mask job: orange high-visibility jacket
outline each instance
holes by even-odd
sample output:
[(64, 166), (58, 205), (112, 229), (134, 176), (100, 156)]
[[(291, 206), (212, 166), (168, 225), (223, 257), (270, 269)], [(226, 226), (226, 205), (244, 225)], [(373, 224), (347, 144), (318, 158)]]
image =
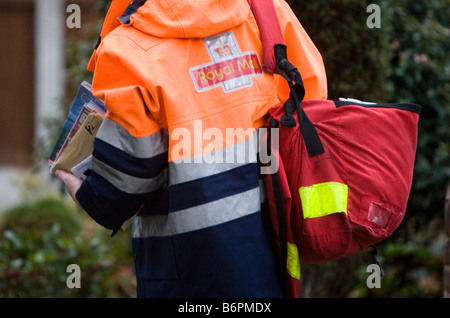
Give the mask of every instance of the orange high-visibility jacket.
[[(262, 65), (262, 47), (257, 24), (246, 0), (113, 0), (104, 22), (99, 43), (91, 58), (88, 68), (94, 72), (92, 87), (94, 94), (103, 100), (108, 111), (95, 140), (92, 173), (83, 183), (76, 195), (81, 205), (94, 220), (115, 232), (128, 220), (132, 220), (132, 240), (138, 287), (138, 296), (161, 297), (273, 297), (284, 296), (270, 231), (267, 233), (263, 179), (259, 172), (257, 153), (259, 129), (266, 122), (268, 110), (288, 98), (289, 88), (279, 76), (264, 72)], [(289, 60), (298, 67), (302, 75), (306, 91), (305, 99), (325, 99), (327, 94), (326, 77), (322, 57), (289, 7), (283, 0), (274, 1), (287, 47)]]

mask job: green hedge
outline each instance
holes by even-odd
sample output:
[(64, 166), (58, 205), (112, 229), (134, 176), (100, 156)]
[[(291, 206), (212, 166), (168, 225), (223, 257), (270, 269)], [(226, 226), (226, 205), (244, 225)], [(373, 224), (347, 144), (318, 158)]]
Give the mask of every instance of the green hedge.
[(394, 56), (391, 62), (392, 71), (389, 80), (394, 89), (392, 100), (409, 101), (422, 105), (422, 110), (419, 126), (419, 135), (414, 180), (408, 212), (427, 221), (436, 216), (441, 217), (443, 212), (445, 189), (450, 176), (450, 65), (448, 55), (450, 51), (450, 4), (448, 0), (417, 0), (413, 1), (399, 0), (389, 1), (392, 14), (392, 20), (393, 30), (392, 37)]
[[(45, 197), (15, 206), (4, 212), (1, 218), (0, 241), (0, 297), (135, 297), (134, 280), (134, 271), (130, 249), (123, 249), (123, 241), (130, 242), (126, 232), (119, 233), (115, 238), (106, 237), (106, 231), (98, 227), (78, 210), (61, 198), (53, 197)], [(69, 264), (77, 264), (80, 268), (81, 275), (80, 288), (69, 288), (66, 283), (72, 272), (66, 272)], [(117, 243), (119, 249), (114, 248)]]
[(48, 230), (54, 224), (59, 224), (61, 233), (69, 237), (74, 237), (78, 235), (82, 226), (80, 216), (65, 202), (61, 199), (55, 196), (49, 196), (47, 197), (40, 198), (14, 206), (3, 212), (0, 222), (0, 232), (4, 232), (6, 229), (10, 229), (16, 227), (20, 227), (16, 230), (28, 229), (32, 228), (39, 229), (43, 231)]
[(348, 97), (377, 102), (385, 101), (389, 93), (389, 87), (384, 84), (390, 73), (389, 61), (392, 53), (390, 48), (388, 15), (382, 9), (380, 29), (371, 29), (367, 27), (366, 21), (369, 15), (366, 11), (369, 2), (357, 0), (325, 0), (311, 1), (289, 0), (289, 3), (303, 26), (322, 54), (328, 78), (329, 98), (334, 99), (341, 97)]

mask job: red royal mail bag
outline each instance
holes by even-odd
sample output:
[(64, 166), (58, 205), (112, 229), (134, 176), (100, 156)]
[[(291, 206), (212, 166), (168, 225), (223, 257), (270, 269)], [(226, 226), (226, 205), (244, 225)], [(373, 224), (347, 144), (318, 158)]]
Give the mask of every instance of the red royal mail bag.
[[(287, 271), (289, 296), (297, 296), (300, 273), (300, 261), (308, 263), (318, 263), (336, 260), (355, 253), (388, 238), (398, 228), (404, 217), (411, 188), (417, 141), (417, 127), (421, 107), (415, 104), (403, 103), (368, 103), (355, 100), (342, 99), (338, 101), (324, 100), (302, 100), (305, 92), (299, 71), (288, 60), (282, 36), (273, 25), (277, 19), (272, 0), (256, 0), (250, 2), (260, 29), (266, 58), (273, 61), (274, 71), (286, 79), (291, 87), (291, 96), (285, 104), (272, 108), (267, 126), (270, 132), (267, 141), (273, 159), (277, 164), (277, 170), (266, 174), (266, 190), (273, 227), (283, 266)], [(263, 29), (261, 25), (272, 25)], [(266, 61), (264, 65), (270, 65), (271, 61)]]

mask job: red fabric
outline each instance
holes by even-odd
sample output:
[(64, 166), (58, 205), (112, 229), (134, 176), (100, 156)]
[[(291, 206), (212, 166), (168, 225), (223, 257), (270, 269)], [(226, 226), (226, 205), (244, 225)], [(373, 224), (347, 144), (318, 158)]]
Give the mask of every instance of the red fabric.
[[(295, 129), (279, 125), (279, 146), (280, 160), (283, 164), (278, 171), (281, 180), (286, 179), (291, 197), (291, 203), (285, 206), (288, 226), (288, 241), (297, 244), (301, 261), (308, 263), (317, 263), (335, 260), (355, 253), (390, 236), (403, 220), (411, 187), (417, 140), (418, 113), (394, 108), (370, 107), (348, 104), (337, 108), (333, 101), (321, 100), (307, 100), (302, 102), (302, 106), (310, 120), (314, 123), (326, 152), (314, 157), (309, 157), (298, 125)], [(336, 213), (323, 217), (304, 219), (298, 188), (331, 181), (348, 184), (348, 214)], [(272, 202), (271, 186), (271, 175), (267, 175), (267, 184), (268, 198), (272, 214), (277, 213)], [(271, 110), (271, 116), (279, 121), (284, 112), (283, 106), (279, 106)]]
[[(278, 168), (279, 178), (283, 196), (283, 204), (289, 220), (289, 214), (292, 210), (292, 196), (289, 187), (289, 185), (283, 163), (276, 149), (275, 148), (273, 156), (279, 161), (277, 162)], [(272, 213), (270, 213), (271, 223), (273, 225), (275, 240), (279, 254), (280, 265), (283, 269), (283, 265), (281, 262), (282, 258), (280, 254), (281, 250), (281, 244), (279, 238), (279, 225), (276, 212), (277, 210), (274, 193), (272, 191), (268, 191), (267, 193), (269, 208)], [(287, 284), (286, 297), (291, 298), (297, 298), (299, 294), (299, 280), (294, 278), (285, 271), (286, 280)], [(287, 238), (288, 242), (295, 242), (295, 238), (288, 225), (287, 232)], [(267, 182), (266, 186), (268, 189), (272, 189), (272, 179), (267, 177), (266, 182)]]
[(258, 22), (258, 26), (260, 31), (263, 47), (263, 62), (262, 62), (264, 70), (270, 73), (274, 73), (276, 65), (275, 61), (274, 44), (284, 44), (284, 39), (275, 9), (274, 7), (273, 0), (248, 0), (248, 1)]

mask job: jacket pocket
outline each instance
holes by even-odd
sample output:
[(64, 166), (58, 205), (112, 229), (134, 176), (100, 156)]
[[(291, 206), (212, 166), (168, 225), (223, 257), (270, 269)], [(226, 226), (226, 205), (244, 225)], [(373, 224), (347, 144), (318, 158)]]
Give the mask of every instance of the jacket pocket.
[(178, 279), (177, 269), (172, 240), (172, 237), (168, 236), (166, 237), (157, 237), (135, 238), (132, 239), (132, 248), (135, 265), (136, 275), (138, 278), (155, 279)]

